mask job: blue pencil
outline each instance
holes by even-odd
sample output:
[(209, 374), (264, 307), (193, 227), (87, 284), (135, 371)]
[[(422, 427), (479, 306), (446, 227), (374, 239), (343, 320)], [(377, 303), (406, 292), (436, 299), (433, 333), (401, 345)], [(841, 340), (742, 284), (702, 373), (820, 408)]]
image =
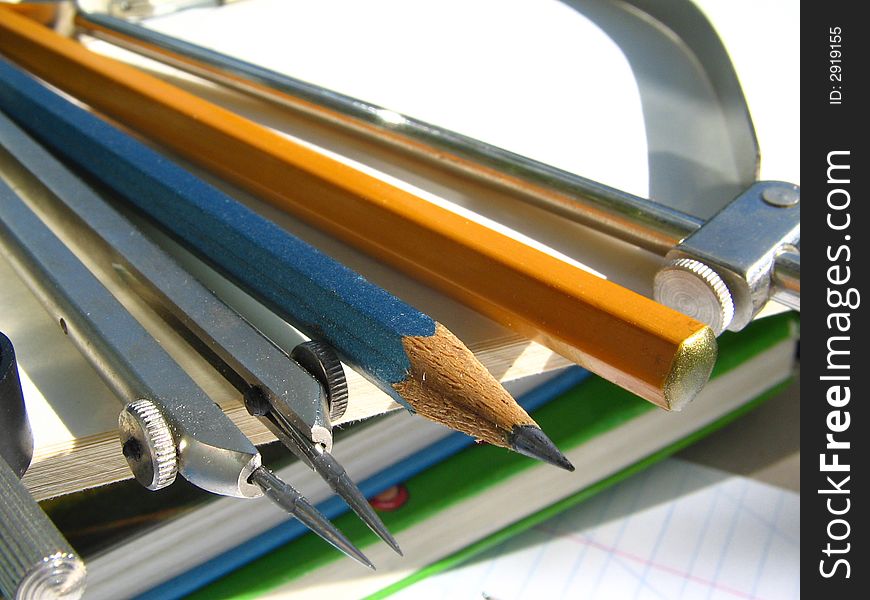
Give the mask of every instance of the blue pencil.
[(437, 322), (282, 229), (113, 126), (64, 99), (6, 61), (0, 59), (0, 108), (42, 143), (99, 181), (224, 275), (309, 336), (330, 343), (346, 363), (353, 366), (410, 411), (480, 439), (568, 469), (574, 469), (529, 416), (452, 333)]

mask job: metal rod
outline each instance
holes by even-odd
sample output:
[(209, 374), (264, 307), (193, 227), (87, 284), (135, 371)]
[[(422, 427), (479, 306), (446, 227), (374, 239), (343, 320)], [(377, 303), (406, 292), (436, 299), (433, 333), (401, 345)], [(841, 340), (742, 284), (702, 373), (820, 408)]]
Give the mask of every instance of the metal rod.
[[(95, 37), (210, 80), (322, 120), (454, 171), (503, 189), (537, 206), (663, 256), (704, 224), (703, 220), (677, 210), (420, 120), (270, 70), (106, 15), (80, 12), (75, 19), (78, 28)], [(774, 278), (774, 297), (795, 298), (794, 290), (784, 291), (779, 288), (780, 278)], [(788, 259), (799, 264), (799, 253)]]
[(351, 130), (465, 174), (520, 194), (533, 202), (567, 217), (605, 230), (615, 236), (663, 255), (681, 240), (703, 224), (702, 220), (676, 210), (466, 136), (367, 102), (341, 94), (107, 15), (92, 13), (79, 13), (75, 24), (92, 36), (241, 91), (260, 97)]

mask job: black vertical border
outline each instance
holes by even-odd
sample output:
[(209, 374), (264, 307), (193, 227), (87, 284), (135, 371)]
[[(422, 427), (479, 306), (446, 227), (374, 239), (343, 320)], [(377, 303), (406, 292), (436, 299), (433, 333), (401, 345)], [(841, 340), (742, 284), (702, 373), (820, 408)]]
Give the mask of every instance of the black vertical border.
[[(866, 207), (869, 200), (866, 192), (868, 119), (867, 115), (868, 55), (866, 41), (870, 27), (858, 13), (862, 2), (804, 2), (801, 8), (801, 186), (802, 238), (801, 245), (802, 281), (807, 283), (801, 309), (801, 589), (806, 598), (867, 598), (868, 558), (866, 522), (867, 498), (857, 488), (867, 488), (868, 428), (865, 383), (870, 367), (864, 347), (868, 333), (864, 314), (870, 295), (866, 295), (867, 237), (870, 233)], [(847, 184), (828, 183), (829, 152), (849, 152), (836, 155), (833, 160), (850, 166)], [(848, 336), (833, 343), (836, 348), (851, 352), (837, 359), (851, 368), (834, 371), (828, 368), (829, 341), (832, 336)], [(838, 383), (851, 389), (849, 403), (835, 408), (828, 401), (828, 389)], [(849, 472), (823, 472), (819, 456), (825, 453), (830, 464), (833, 452), (839, 454), (838, 462), (849, 465)], [(846, 294), (853, 287), (861, 297), (856, 307), (836, 307), (836, 290)], [(850, 443), (849, 449), (826, 449), (828, 433), (836, 440)], [(835, 188), (848, 191), (848, 207), (833, 211), (827, 203), (831, 192), (834, 205), (843, 206), (846, 196)], [(828, 374), (848, 374), (850, 380), (838, 382), (821, 379)], [(848, 418), (850, 424), (844, 432), (831, 432), (828, 418), (836, 429)], [(836, 226), (843, 226), (848, 212), (849, 228), (837, 230), (829, 226), (828, 215)], [(834, 487), (827, 477), (849, 493), (826, 493)], [(829, 279), (843, 279), (849, 267), (850, 281), (834, 285)], [(829, 322), (832, 313), (848, 313), (849, 317)], [(835, 179), (843, 179), (846, 170), (831, 172)], [(842, 563), (833, 569), (838, 557), (848, 561), (849, 569)], [(849, 324), (847, 333), (836, 328)], [(828, 545), (839, 552), (827, 553)], [(841, 511), (849, 509), (840, 516), (830, 511)]]

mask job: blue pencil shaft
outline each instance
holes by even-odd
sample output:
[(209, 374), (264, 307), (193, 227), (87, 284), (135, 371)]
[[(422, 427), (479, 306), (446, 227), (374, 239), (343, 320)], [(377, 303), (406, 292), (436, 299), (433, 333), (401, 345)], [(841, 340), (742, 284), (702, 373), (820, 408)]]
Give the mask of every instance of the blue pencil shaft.
[(48, 146), (102, 183), (227, 277), (311, 337), (328, 341), (346, 362), (366, 373), (382, 388), (402, 402), (391, 386), (405, 379), (410, 366), (401, 341), (408, 336), (431, 336), (435, 330), (435, 321), (284, 230), (115, 127), (62, 98), (4, 60), (0, 64), (0, 103), (5, 111)]

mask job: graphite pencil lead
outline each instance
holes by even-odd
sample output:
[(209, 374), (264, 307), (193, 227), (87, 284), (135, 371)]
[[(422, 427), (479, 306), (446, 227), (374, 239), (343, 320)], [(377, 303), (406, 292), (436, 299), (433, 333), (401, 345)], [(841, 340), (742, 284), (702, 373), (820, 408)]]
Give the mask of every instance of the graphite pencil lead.
[(406, 337), (403, 342), (411, 367), (404, 381), (393, 387), (420, 415), (494, 445), (500, 446), (572, 470), (570, 464), (527, 413), (486, 369), (468, 348), (440, 323), (436, 323), (434, 335)]
[(524, 455), (538, 459), (569, 471), (574, 471), (575, 467), (570, 462), (558, 449), (552, 441), (538, 427), (530, 425), (523, 425), (515, 428), (508, 436), (508, 443), (512, 449)]
[(308, 528), (337, 549), (361, 564), (375, 570), (374, 564), (358, 549), (327, 519), (298, 492), (267, 469), (261, 466), (254, 471), (250, 478), (251, 482), (259, 486), (267, 497), (296, 518)]

